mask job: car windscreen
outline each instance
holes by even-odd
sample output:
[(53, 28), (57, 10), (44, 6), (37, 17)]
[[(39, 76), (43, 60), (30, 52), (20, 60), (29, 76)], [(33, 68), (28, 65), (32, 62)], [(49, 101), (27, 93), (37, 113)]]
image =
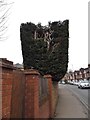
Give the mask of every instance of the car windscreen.
[(83, 81), (80, 83), (88, 83), (88, 81)]

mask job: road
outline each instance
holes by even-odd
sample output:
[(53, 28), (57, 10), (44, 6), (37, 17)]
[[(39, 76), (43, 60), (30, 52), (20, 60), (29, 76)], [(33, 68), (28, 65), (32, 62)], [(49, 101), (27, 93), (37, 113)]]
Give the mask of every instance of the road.
[(82, 103), (88, 110), (89, 106), (88, 108), (89, 105), (89, 101), (88, 103), (89, 99), (89, 96), (88, 98), (90, 91), (90, 89), (79, 89), (78, 86), (72, 85), (65, 85), (68, 89), (69, 90), (81, 101), (79, 102), (83, 102)]

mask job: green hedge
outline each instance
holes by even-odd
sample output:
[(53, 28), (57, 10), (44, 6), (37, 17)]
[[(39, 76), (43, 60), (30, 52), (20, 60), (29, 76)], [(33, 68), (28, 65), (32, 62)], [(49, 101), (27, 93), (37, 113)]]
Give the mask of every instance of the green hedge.
[[(68, 64), (68, 55), (69, 39), (69, 20), (66, 20), (62, 22), (58, 21), (57, 21), (50, 23), (49, 22), (49, 27), (44, 27), (40, 25), (36, 25), (30, 22), (31, 23), (22, 23), (20, 27), (20, 32), (21, 42), (22, 50), (23, 60), (24, 68), (27, 69), (33, 68), (39, 70), (39, 71), (42, 75), (47, 74), (51, 74), (53, 78), (54, 81), (59, 81), (65, 74), (67, 70)], [(44, 35), (45, 31), (49, 31), (47, 32), (53, 31), (52, 35), (51, 33), (51, 38), (49, 50), (47, 50), (47, 42), (44, 41)], [(36, 30), (39, 34), (40, 38), (36, 39), (34, 39), (34, 33)]]

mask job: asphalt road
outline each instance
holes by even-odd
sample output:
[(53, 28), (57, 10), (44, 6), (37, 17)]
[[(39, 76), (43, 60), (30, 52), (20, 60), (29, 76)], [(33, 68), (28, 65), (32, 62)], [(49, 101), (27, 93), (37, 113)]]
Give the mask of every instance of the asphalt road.
[(82, 101), (82, 103), (86, 108), (88, 111), (90, 103), (88, 102), (90, 101), (89, 98), (90, 93), (90, 89), (79, 89), (78, 86), (72, 85), (66, 84), (68, 85), (65, 85), (68, 89), (70, 91), (78, 98), (78, 101), (79, 99), (81, 103)]

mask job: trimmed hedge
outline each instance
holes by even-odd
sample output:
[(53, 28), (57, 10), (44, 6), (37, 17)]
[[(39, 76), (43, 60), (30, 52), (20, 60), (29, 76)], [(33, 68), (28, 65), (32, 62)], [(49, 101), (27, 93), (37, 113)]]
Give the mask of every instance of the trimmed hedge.
[[(66, 72), (68, 67), (68, 56), (69, 38), (69, 20), (62, 21), (64, 22), (56, 21), (51, 23), (50, 22), (48, 27), (44, 26), (44, 27), (40, 24), (36, 25), (30, 22), (31, 23), (22, 23), (20, 27), (20, 32), (21, 42), (22, 50), (23, 60), (24, 68), (27, 69), (33, 68), (39, 70), (39, 71), (42, 75), (47, 74), (51, 74), (53, 78), (53, 81), (60, 81), (58, 80), (62, 79)], [(51, 40), (49, 42), (49, 49), (47, 49), (48, 45), (47, 46), (47, 41), (45, 41), (45, 37), (44, 37), (46, 32), (50, 33), (50, 36)], [(36, 39), (34, 39), (35, 30), (38, 34), (38, 38)], [(49, 32), (53, 31), (52, 32), (52, 33)]]

